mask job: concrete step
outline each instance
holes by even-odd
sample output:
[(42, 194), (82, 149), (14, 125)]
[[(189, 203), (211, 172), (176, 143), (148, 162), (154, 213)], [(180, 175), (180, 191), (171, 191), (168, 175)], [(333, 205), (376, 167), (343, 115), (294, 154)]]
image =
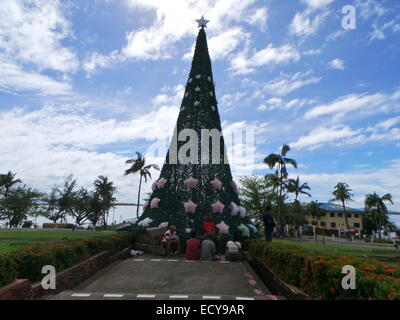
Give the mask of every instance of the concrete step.
[(258, 296), (227, 295), (205, 294), (186, 294), (184, 293), (180, 294), (172, 293), (174, 294), (160, 293), (129, 293), (107, 292), (96, 292), (76, 291), (70, 290), (72, 291), (65, 291), (48, 299), (51, 300), (285, 300), (284, 297), (272, 295)]
[(146, 253), (160, 256), (164, 256), (165, 254), (165, 250), (161, 244), (157, 245), (147, 243), (139, 242), (134, 242), (133, 247), (134, 250), (138, 250), (143, 251)]

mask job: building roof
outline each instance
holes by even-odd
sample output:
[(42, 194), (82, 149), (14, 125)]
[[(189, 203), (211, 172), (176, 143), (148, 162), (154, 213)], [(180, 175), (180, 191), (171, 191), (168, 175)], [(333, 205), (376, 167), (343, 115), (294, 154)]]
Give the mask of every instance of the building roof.
[[(321, 209), (326, 211), (333, 212), (343, 212), (343, 206), (338, 204), (327, 202), (329, 203), (319, 203)], [(346, 206), (346, 212), (355, 212), (360, 213), (364, 212), (364, 210), (352, 208)], [(308, 204), (309, 203), (302, 203), (304, 206)]]

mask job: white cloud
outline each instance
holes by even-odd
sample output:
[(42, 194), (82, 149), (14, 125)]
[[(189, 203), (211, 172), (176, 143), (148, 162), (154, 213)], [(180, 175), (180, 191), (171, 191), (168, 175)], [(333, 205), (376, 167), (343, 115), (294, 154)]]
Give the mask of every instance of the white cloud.
[(279, 77), (269, 82), (265, 85), (265, 90), (273, 94), (282, 96), (287, 94), (304, 86), (319, 82), (321, 78), (313, 76), (309, 76), (314, 72), (308, 71), (303, 73), (299, 72), (291, 75), (283, 74)]
[(326, 6), (333, 2), (335, 0), (302, 0), (302, 2), (306, 3), (309, 7), (314, 8), (321, 8)]
[[(213, 60), (223, 59), (228, 56), (240, 45), (249, 41), (250, 34), (244, 32), (242, 28), (238, 27), (233, 27), (225, 32), (212, 37), (208, 39), (208, 46), (211, 58)], [(193, 45), (190, 51), (184, 54), (183, 59), (186, 60), (190, 60), (193, 58), (195, 46)]]
[(68, 74), (76, 71), (79, 64), (75, 53), (72, 49), (62, 46), (62, 41), (73, 36), (70, 23), (65, 17), (61, 9), (60, 1), (51, 1), (37, 0), (33, 1), (23, 0), (3, 0), (0, 7), (0, 62), (1, 66), (0, 79), (0, 90), (15, 93), (22, 91), (37, 91), (41, 94), (46, 95), (63, 94), (69, 91), (71, 87), (67, 80), (60, 81), (40, 72), (50, 70), (63, 73), (64, 79), (68, 79)]
[(306, 112), (305, 119), (313, 119), (321, 116), (328, 115), (335, 115), (336, 118), (339, 118), (351, 112), (362, 109), (364, 114), (368, 111), (378, 111), (377, 107), (381, 106), (390, 98), (386, 95), (381, 93), (371, 94), (365, 94), (351, 94), (344, 96), (340, 97), (334, 101), (330, 103), (317, 106)]
[[(175, 55), (176, 43), (188, 36), (195, 36), (197, 30), (194, 21), (199, 18), (207, 7), (206, 19), (212, 20), (209, 25), (213, 24), (209, 31), (211, 52), (218, 58), (223, 58), (238, 45), (247, 35), (234, 23), (245, 22), (258, 26), (262, 29), (266, 28), (268, 12), (266, 7), (254, 7), (255, 0), (226, 0), (222, 1), (206, 0), (195, 1), (177, 0), (172, 2), (153, 0), (124, 0), (129, 9), (146, 16), (151, 16), (152, 24), (128, 32), (126, 38), (126, 45), (117, 51), (123, 58), (142, 60), (150, 60), (167, 59)], [(108, 67), (110, 63), (120, 61), (106, 58), (101, 54), (100, 64), (93, 64), (94, 68), (99, 67)], [(187, 53), (185, 58), (191, 55)], [(228, 53), (224, 53), (227, 49)]]
[(297, 12), (292, 21), (290, 28), (291, 33), (296, 35), (305, 37), (316, 33), (323, 22), (326, 15), (324, 14), (318, 14), (313, 18), (310, 17), (310, 11), (307, 10), (303, 12)]
[(225, 112), (228, 111), (230, 111), (236, 108), (235, 105), (235, 104), (248, 94), (247, 93), (246, 91), (242, 92), (238, 92), (230, 94), (226, 94), (222, 96), (220, 104), (220, 109), (222, 108)]
[(343, 60), (341, 59), (335, 58), (337, 59), (331, 60), (329, 64), (331, 68), (340, 70), (344, 70), (345, 68), (345, 64)]
[(367, 140), (368, 141), (383, 141), (385, 142), (396, 141), (400, 142), (400, 116), (389, 118), (383, 121), (379, 122), (373, 126), (367, 128), (367, 132), (371, 133)]
[(109, 66), (118, 61), (121, 61), (125, 59), (118, 51), (114, 51), (107, 55), (103, 55), (97, 52), (93, 52), (89, 54), (86, 58), (83, 63), (83, 68), (87, 73), (89, 75), (95, 73), (97, 69), (109, 67)]
[(384, 15), (387, 11), (387, 10), (382, 4), (382, 2), (374, 0), (356, 0), (354, 4), (359, 13), (359, 15), (363, 20), (367, 20), (371, 18), (378, 18)]
[(313, 49), (305, 51), (304, 50), (303, 55), (317, 55), (321, 53), (323, 51), (320, 49)]
[(272, 111), (276, 109), (286, 110), (290, 110), (296, 108), (300, 108), (313, 102), (312, 100), (295, 98), (288, 101), (285, 101), (280, 98), (276, 97), (272, 97), (274, 98), (267, 99), (266, 104), (259, 105), (258, 110), (263, 111), (267, 110)]
[(306, 149), (313, 150), (321, 147), (327, 144), (332, 143), (341, 143), (344, 139), (353, 137), (359, 133), (360, 133), (360, 130), (354, 132), (349, 126), (338, 126), (330, 128), (324, 127), (319, 127), (312, 130), (308, 135), (302, 136), (296, 141), (289, 144), (294, 149)]
[(252, 25), (256, 25), (259, 26), (260, 30), (264, 32), (265, 32), (267, 28), (268, 12), (268, 8), (264, 7), (263, 7), (256, 9), (254, 13), (247, 18), (246, 22), (247, 22)]
[(72, 36), (71, 26), (69, 22), (65, 17), (61, 9), (61, 3), (57, 0), (53, 1), (37, 0), (33, 1), (23, 0), (3, 0), (0, 7), (0, 53), (3, 57), (13, 61), (18, 61), (24, 64), (30, 63), (34, 65), (40, 70), (50, 69), (65, 72), (74, 72), (78, 66), (78, 62), (75, 54), (72, 50), (61, 45), (61, 41)]
[(24, 92), (30, 91), (37, 92), (42, 95), (60, 95), (69, 93), (72, 89), (71, 85), (69, 83), (55, 80), (54, 79), (36, 72), (31, 72), (23, 70), (17, 65), (13, 63), (2, 60), (0, 55), (0, 91), (11, 93)]
[(270, 43), (267, 47), (259, 51), (255, 51), (249, 56), (246, 51), (241, 52), (231, 59), (231, 70), (233, 70), (235, 74), (247, 74), (255, 72), (257, 68), (266, 65), (270, 65), (283, 64), (288, 63), (294, 61), (298, 61), (300, 58), (300, 54), (295, 48), (288, 44), (278, 47), (274, 47)]
[[(164, 89), (171, 95), (165, 95), (164, 100), (154, 99), (153, 110), (121, 121), (111, 118), (103, 120), (92, 115), (87, 109), (90, 102), (79, 104), (70, 103), (66, 104), (48, 104), (36, 110), (30, 110), (22, 108), (13, 108), (9, 110), (0, 110), (0, 173), (9, 170), (18, 172), (18, 176), (28, 184), (43, 191), (47, 191), (55, 184), (61, 184), (64, 178), (70, 174), (74, 174), (78, 179), (78, 184), (91, 188), (92, 181), (100, 174), (107, 175), (115, 182), (119, 192), (118, 200), (135, 202), (133, 196), (137, 189), (137, 179), (130, 177), (123, 177), (126, 159), (125, 154), (134, 155), (134, 151), (148, 152), (144, 150), (136, 150), (135, 141), (143, 140), (152, 141), (165, 141), (168, 135), (172, 134), (179, 110), (177, 103), (177, 97), (182, 97), (183, 86), (177, 86)], [(149, 161), (156, 161), (160, 166), (164, 162), (165, 152), (159, 157), (149, 156)], [(113, 152), (105, 152), (97, 151), (106, 148), (111, 151), (114, 146), (126, 149)], [(144, 192), (149, 191), (150, 186), (145, 186)]]
[(317, 173), (313, 174), (297, 173), (302, 181), (308, 182), (311, 187), (311, 192), (314, 198), (319, 200), (319, 202), (325, 202), (332, 198), (331, 194), (335, 185), (339, 182), (345, 182), (349, 184), (353, 191), (355, 201), (348, 206), (355, 208), (363, 208), (364, 204), (365, 194), (374, 192), (375, 191), (380, 194), (391, 193), (396, 203), (387, 207), (391, 210), (400, 211), (400, 207), (399, 202), (395, 200), (400, 198), (400, 159), (391, 161), (390, 165), (381, 169), (365, 168), (354, 171), (330, 173)]

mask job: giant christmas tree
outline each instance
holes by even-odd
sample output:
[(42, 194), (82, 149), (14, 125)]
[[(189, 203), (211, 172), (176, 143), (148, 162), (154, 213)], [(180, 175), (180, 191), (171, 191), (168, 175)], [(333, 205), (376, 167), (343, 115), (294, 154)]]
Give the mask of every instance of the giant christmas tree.
[[(245, 218), (246, 212), (240, 205), (236, 183), (232, 179), (231, 170), (226, 158), (226, 154), (214, 84), (210, 57), (208, 50), (205, 29), (207, 21), (203, 18), (198, 21), (200, 29), (198, 35), (191, 68), (174, 133), (159, 179), (153, 183), (152, 188), (153, 192), (139, 222), (144, 226), (156, 227), (163, 223), (174, 224), (181, 235), (195, 230), (198, 235), (201, 231), (201, 224), (207, 215), (212, 214), (220, 233), (225, 234), (233, 234)], [(215, 136), (213, 141), (207, 133)]]

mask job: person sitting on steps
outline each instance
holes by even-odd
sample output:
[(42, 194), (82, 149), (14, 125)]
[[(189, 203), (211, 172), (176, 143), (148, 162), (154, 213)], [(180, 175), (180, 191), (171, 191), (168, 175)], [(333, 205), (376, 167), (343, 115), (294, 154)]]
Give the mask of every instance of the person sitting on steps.
[(220, 253), (221, 250), (219, 240), (216, 234), (216, 229), (215, 227), (216, 225), (211, 214), (208, 214), (202, 224), (203, 236), (206, 240), (210, 234), (211, 236), (212, 234), (212, 240), (214, 243), (216, 248), (216, 252), (219, 253)]
[(200, 258), (200, 244), (201, 246), (200, 240), (196, 238), (196, 233), (197, 232), (193, 231), (191, 233), (191, 238), (186, 241), (186, 260), (199, 260)]
[(238, 240), (238, 236), (235, 234), (234, 233), (232, 240), (227, 242), (225, 256), (227, 261), (231, 261), (235, 262), (241, 260), (242, 256), (242, 248), (241, 244)]
[(206, 239), (202, 241), (201, 246), (201, 260), (208, 261), (220, 261), (220, 259), (216, 254), (216, 249), (214, 241), (213, 243), (213, 238), (214, 238), (213, 234), (208, 234)]
[(164, 254), (168, 257), (173, 255), (173, 252), (178, 252), (179, 256), (181, 256), (181, 251), (180, 242), (178, 237), (176, 233), (176, 228), (174, 225), (170, 225), (168, 230), (165, 233), (164, 237), (162, 241), (164, 246), (166, 250), (166, 254)]

